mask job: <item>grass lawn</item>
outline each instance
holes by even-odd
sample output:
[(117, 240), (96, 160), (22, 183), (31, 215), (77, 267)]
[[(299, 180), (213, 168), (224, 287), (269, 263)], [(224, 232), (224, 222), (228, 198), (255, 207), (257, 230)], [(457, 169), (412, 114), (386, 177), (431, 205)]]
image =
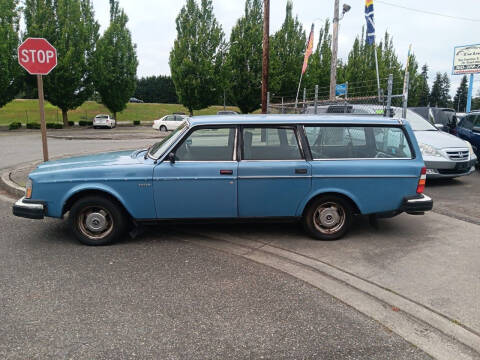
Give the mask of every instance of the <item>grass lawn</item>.
[[(147, 120), (151, 121), (174, 112), (183, 112), (188, 114), (188, 110), (181, 105), (172, 104), (129, 103), (124, 111), (117, 114), (117, 121)], [(7, 125), (15, 121), (21, 122), (23, 125), (27, 122), (40, 122), (38, 106), (38, 100), (29, 100), (17, 99), (0, 108), (0, 125)], [(93, 101), (87, 101), (83, 105), (76, 109), (68, 112), (69, 120), (77, 122), (81, 120), (92, 120), (95, 115), (102, 113), (110, 113), (103, 105)], [(46, 101), (45, 110), (46, 122), (62, 122), (62, 117), (61, 110)], [(223, 110), (223, 106), (213, 106), (202, 110), (194, 111), (194, 115), (209, 115), (216, 114), (218, 110)], [(228, 110), (233, 110), (239, 112), (238, 108), (232, 107), (227, 107)]]

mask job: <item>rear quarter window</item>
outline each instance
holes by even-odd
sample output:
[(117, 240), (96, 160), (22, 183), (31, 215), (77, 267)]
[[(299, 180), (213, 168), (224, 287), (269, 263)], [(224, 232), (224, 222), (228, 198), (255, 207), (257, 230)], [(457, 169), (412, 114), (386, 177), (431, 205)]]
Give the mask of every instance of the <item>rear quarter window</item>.
[(313, 159), (370, 159), (395, 158), (408, 159), (412, 158), (412, 153), (409, 142), (402, 128), (398, 127), (384, 127), (332, 126), (306, 126), (305, 131), (312, 154)]

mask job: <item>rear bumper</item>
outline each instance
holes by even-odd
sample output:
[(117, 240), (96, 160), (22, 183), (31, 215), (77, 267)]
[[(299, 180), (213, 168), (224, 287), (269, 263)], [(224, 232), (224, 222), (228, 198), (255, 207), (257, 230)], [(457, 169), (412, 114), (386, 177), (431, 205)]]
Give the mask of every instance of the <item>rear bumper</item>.
[(417, 195), (404, 198), (403, 202), (399, 210), (402, 212), (405, 212), (409, 214), (416, 215), (422, 214), (426, 211), (432, 210), (433, 206), (433, 200), (426, 195), (422, 194)]
[(26, 218), (33, 219), (43, 219), (45, 214), (46, 207), (43, 203), (35, 202), (29, 202), (23, 197), (17, 201), (12, 207), (13, 215)]

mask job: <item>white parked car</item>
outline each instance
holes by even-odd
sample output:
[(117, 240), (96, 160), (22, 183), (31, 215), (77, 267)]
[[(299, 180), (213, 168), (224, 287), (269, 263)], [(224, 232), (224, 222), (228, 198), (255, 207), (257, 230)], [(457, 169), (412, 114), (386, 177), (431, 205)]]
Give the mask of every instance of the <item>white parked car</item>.
[(153, 129), (161, 131), (172, 131), (176, 129), (182, 122), (187, 116), (185, 115), (174, 114), (172, 115), (167, 115), (159, 119), (155, 120), (154, 119), (153, 126), (152, 124)]
[(99, 114), (98, 116), (97, 114), (93, 120), (93, 127), (95, 128), (99, 128), (104, 127), (112, 129), (112, 128), (116, 127), (116, 120), (114, 119), (109, 115), (103, 114)]

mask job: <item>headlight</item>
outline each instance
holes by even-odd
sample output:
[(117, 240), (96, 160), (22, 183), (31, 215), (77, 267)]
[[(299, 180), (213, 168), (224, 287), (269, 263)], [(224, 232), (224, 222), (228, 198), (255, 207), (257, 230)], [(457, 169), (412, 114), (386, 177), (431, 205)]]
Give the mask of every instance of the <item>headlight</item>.
[(420, 143), (419, 146), (422, 153), (422, 155), (438, 157), (443, 157), (443, 156), (437, 149), (430, 145)]
[(32, 194), (33, 184), (31, 179), (29, 178), (26, 183), (26, 187), (25, 198), (30, 199)]
[(465, 141), (469, 150), (469, 153), (470, 157), (474, 156), (474, 153), (472, 145), (469, 143), (471, 142)]

